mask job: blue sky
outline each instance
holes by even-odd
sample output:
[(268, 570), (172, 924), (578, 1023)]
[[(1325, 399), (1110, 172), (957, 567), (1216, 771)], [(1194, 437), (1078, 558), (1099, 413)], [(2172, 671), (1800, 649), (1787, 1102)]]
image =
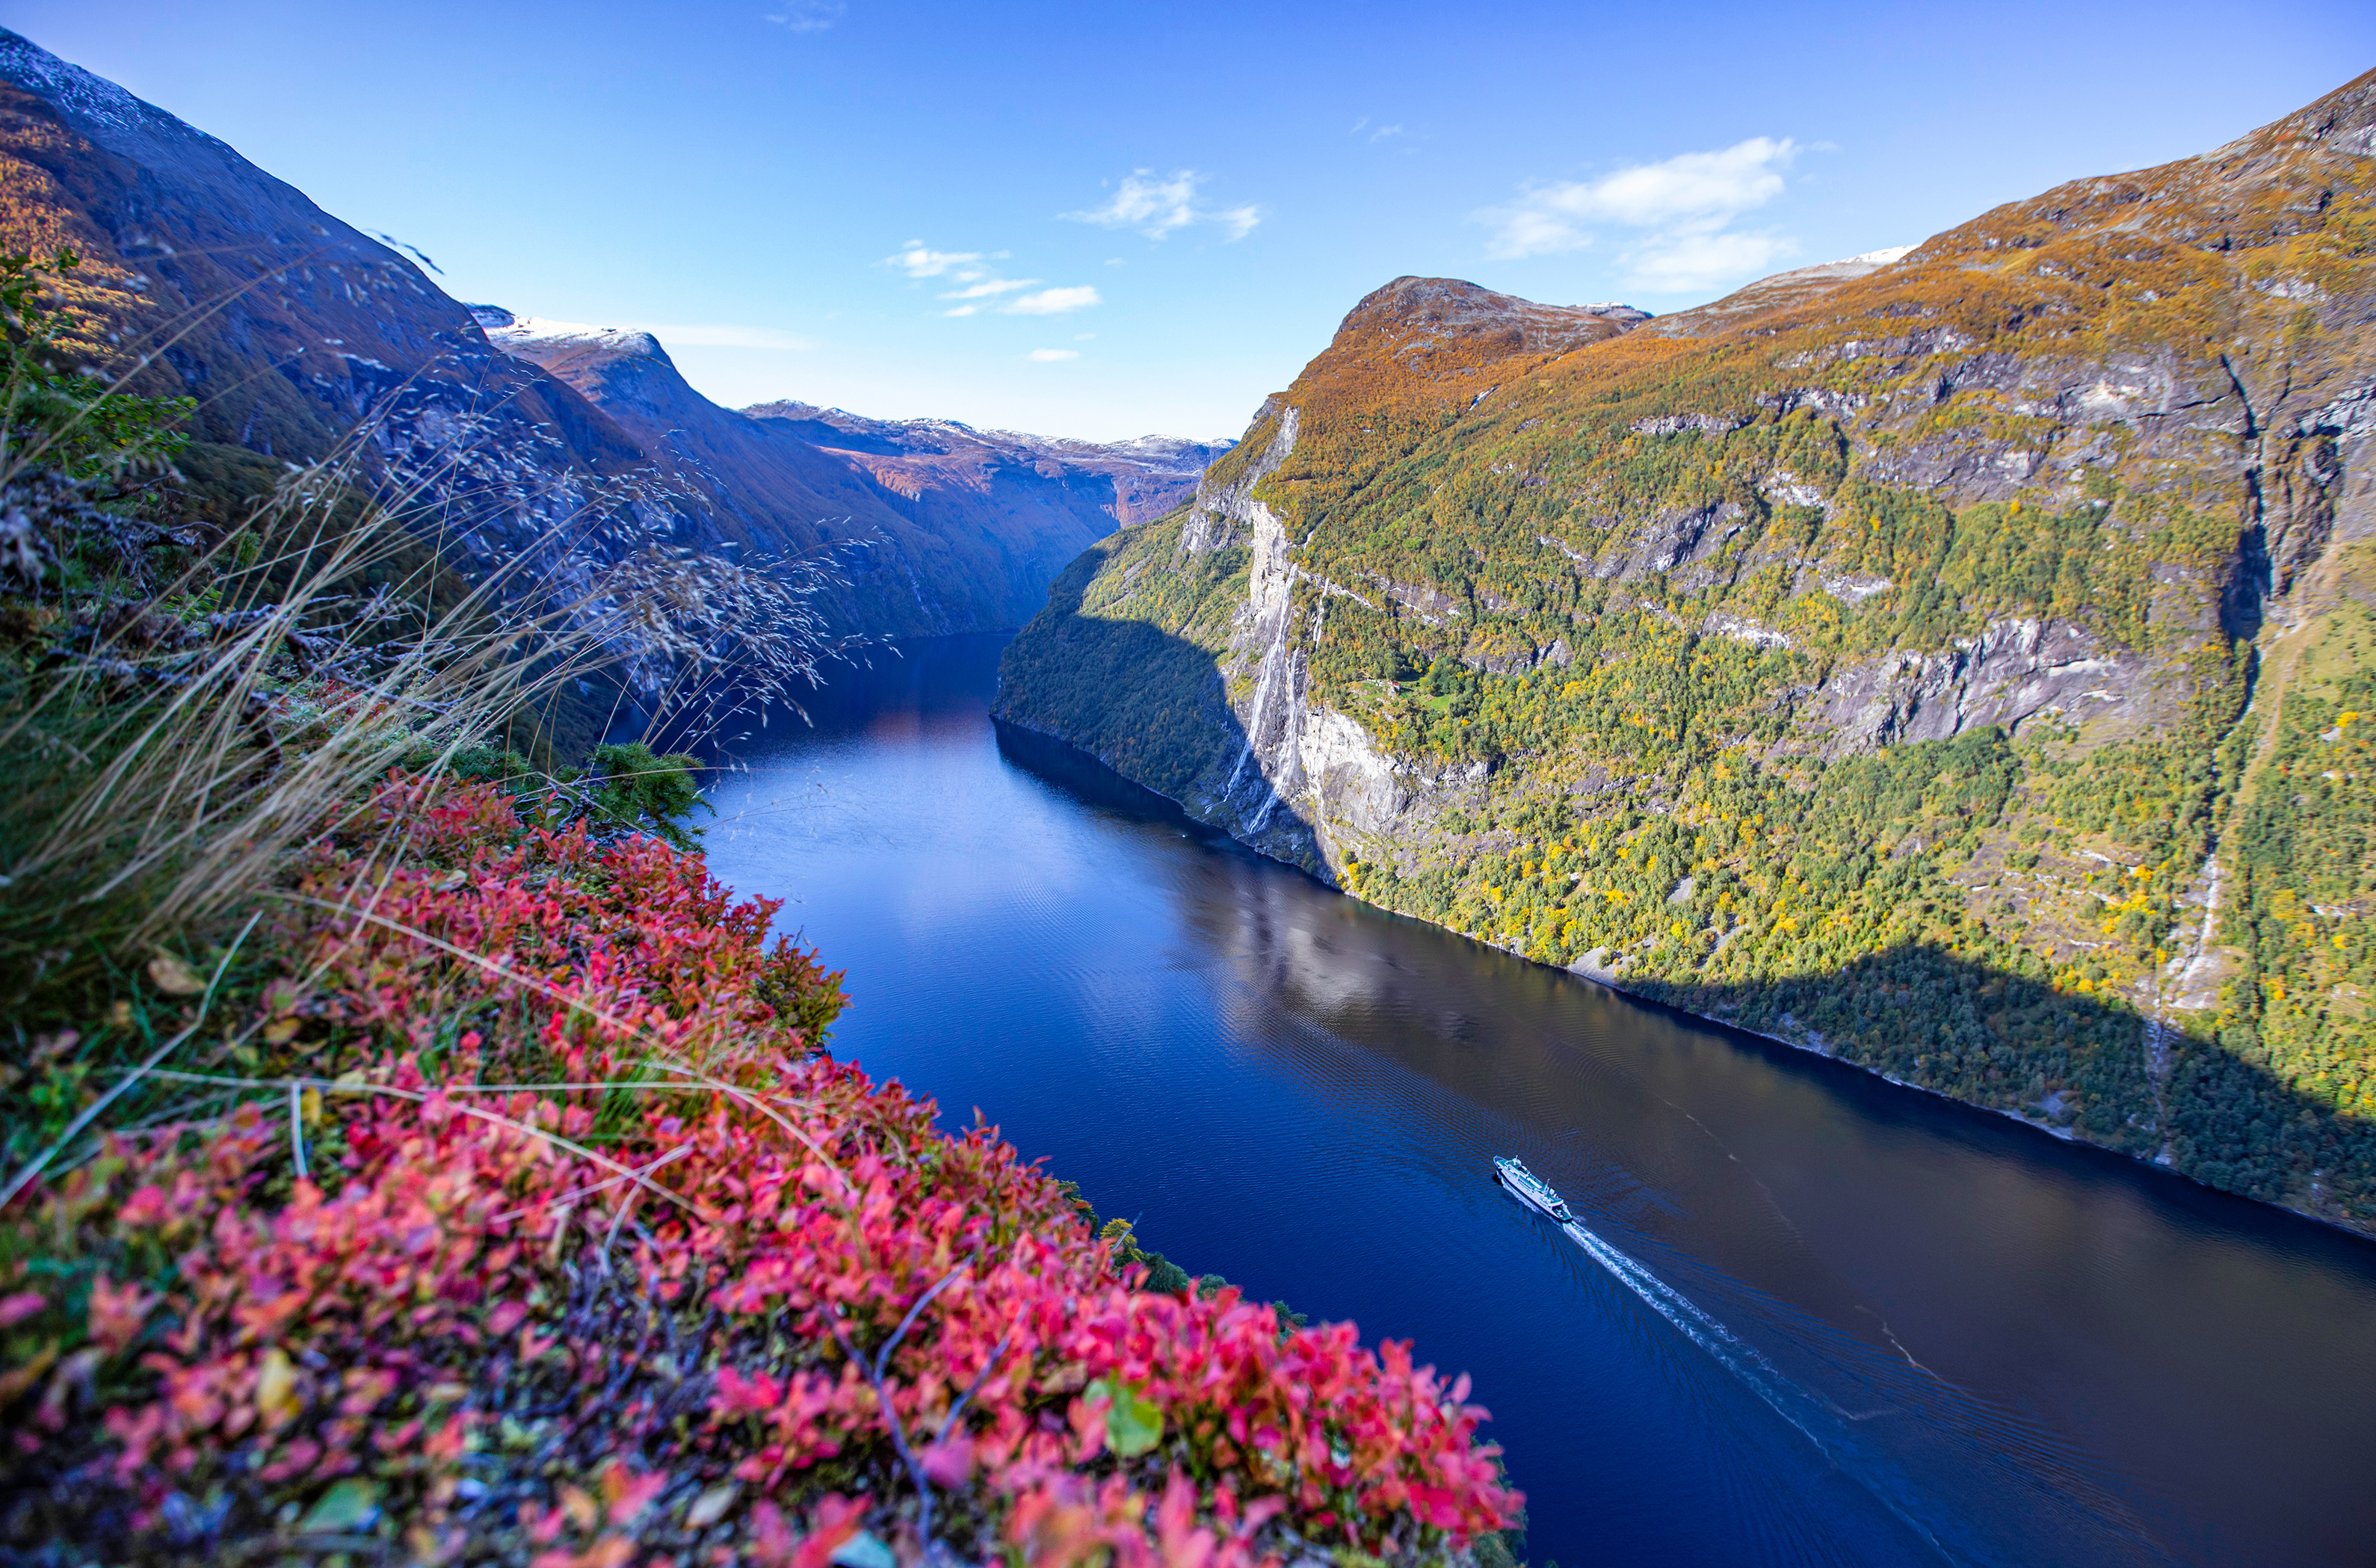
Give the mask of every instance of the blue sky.
[(450, 293), (548, 319), (656, 328), (695, 386), (730, 407), (775, 398), (1083, 437), (1236, 434), (1264, 395), (1287, 384), (1362, 293), (1400, 274), (1448, 275), (1555, 303), (1618, 300), (1670, 312), (1781, 268), (1910, 242), (2061, 181), (2197, 154), (2321, 95), (2376, 62), (2376, 6), (2311, 0), (2230, 4), (1934, 6), (949, 5), (885, 0), (673, 0), (670, 5), (37, 1), (0, 4), (0, 21), (209, 131), (350, 222), (404, 239), (435, 259)]

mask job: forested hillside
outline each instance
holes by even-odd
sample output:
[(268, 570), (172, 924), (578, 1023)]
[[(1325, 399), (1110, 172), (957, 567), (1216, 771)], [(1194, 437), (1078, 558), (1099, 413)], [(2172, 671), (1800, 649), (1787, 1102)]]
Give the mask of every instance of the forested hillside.
[(2376, 698), (2369, 441), (2376, 418), (2376, 72), (2199, 160), (2061, 186), (1914, 246), (1780, 276), (1694, 312), (1547, 335), (1551, 311), (1462, 283), (1404, 279), (1371, 295), (1177, 517), (1107, 540), (1070, 570), (1005, 664), (1004, 717), (1074, 740), (1255, 843), (1380, 904), (2260, 1196), (2364, 1227), (2376, 1222), (2376, 1044), (2367, 1023), (2376, 883), (2363, 731)]

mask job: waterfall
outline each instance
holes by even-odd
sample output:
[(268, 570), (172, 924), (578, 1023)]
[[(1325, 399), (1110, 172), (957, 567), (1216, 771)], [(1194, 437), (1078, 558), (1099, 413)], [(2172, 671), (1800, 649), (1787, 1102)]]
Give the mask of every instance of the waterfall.
[[(1275, 633), (1262, 660), (1250, 709), (1242, 749), (1220, 799), (1226, 801), (1233, 796), (1248, 761), (1253, 758), (1279, 671), (1286, 665), (1289, 624), (1292, 617), (1291, 606), (1282, 606)], [(1277, 797), (1274, 790), (1269, 797), (1274, 804)]]

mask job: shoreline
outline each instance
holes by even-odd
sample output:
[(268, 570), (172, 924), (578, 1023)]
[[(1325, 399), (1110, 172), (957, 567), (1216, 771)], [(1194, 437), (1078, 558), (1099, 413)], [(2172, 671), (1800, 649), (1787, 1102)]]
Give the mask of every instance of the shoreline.
[(1000, 712), (994, 701), (989, 715), (992, 723), (1063, 748), (1074, 756), (1092, 762), (1120, 782), (1170, 804), (1189, 820), (1222, 836), (1250, 853), (1296, 873), (1336, 894), (1397, 919), (1407, 920), (1623, 997), (1629, 1003), (1747, 1038), (1770, 1042), (1967, 1111), (1995, 1116), (2069, 1147), (2091, 1150), (2182, 1182), (2199, 1191), (2286, 1214), (2364, 1241), (2376, 1242), (2376, 1235), (2318, 1213), (2215, 1186), (2154, 1157), (2130, 1153), (2061, 1128), (2044, 1124), (2012, 1111), (1972, 1101), (1839, 1056), (1828, 1050), (1634, 992), (1618, 981), (1572, 967), (1546, 962), (1481, 936), (1379, 904), (1277, 856), (1195, 814), (1185, 803), (1125, 774), (1102, 756), (1063, 737)]

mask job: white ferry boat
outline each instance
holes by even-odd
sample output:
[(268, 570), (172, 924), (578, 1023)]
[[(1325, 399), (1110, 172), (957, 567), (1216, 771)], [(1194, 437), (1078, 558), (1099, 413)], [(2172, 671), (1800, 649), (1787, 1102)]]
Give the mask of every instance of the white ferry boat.
[(1557, 1192), (1526, 1168), (1519, 1159), (1510, 1157), (1494, 1157), (1493, 1162), (1501, 1182), (1522, 1201), (1563, 1225), (1576, 1223), (1575, 1218)]

